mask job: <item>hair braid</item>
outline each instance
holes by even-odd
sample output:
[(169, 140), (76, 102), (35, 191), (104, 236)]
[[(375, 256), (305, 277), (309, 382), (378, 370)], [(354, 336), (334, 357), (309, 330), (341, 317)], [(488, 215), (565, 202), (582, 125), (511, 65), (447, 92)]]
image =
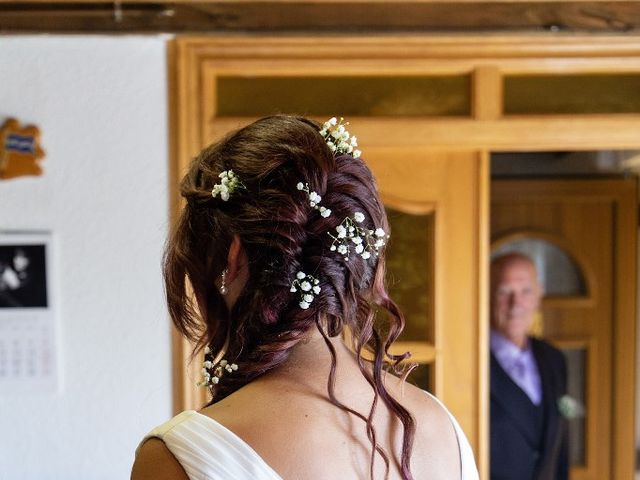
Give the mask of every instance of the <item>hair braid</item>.
[[(404, 327), (402, 314), (387, 294), (384, 284), (384, 255), (369, 261), (359, 257), (347, 261), (340, 255), (330, 251), (331, 240), (327, 234), (338, 226), (342, 219), (359, 210), (367, 218), (366, 229), (388, 228), (386, 217), (371, 173), (362, 160), (346, 155), (335, 157), (318, 131), (319, 125), (298, 117), (276, 116), (262, 119), (234, 133), (203, 151), (193, 162), (181, 185), (182, 194), (188, 202), (167, 244), (164, 261), (165, 284), (170, 315), (178, 330), (197, 344), (197, 351), (206, 345), (242, 367), (212, 387), (213, 404), (257, 377), (285, 362), (293, 349), (314, 327), (319, 329), (331, 353), (332, 362), (327, 387), (331, 403), (364, 421), (372, 447), (370, 469), (372, 477), (375, 455), (380, 455), (389, 473), (389, 456), (378, 443), (373, 418), (380, 399), (404, 426), (401, 466), (403, 478), (412, 479), (409, 463), (416, 423), (407, 410), (390, 396), (384, 385), (382, 374), (386, 355), (396, 365), (409, 355), (393, 356), (388, 349)], [(338, 401), (335, 395), (336, 353), (329, 339), (347, 331), (353, 335), (360, 371), (372, 388), (374, 397), (369, 413), (366, 417)], [(234, 236), (238, 236), (248, 259), (248, 280), (233, 307), (229, 310), (214, 283), (226, 266), (227, 254)], [(301, 270), (320, 280), (321, 291), (308, 309), (301, 309), (290, 291), (292, 281)], [(212, 197), (212, 189), (219, 181), (219, 173), (232, 169), (244, 183), (230, 201)], [(332, 217), (326, 218), (310, 205), (305, 193), (296, 189), (296, 184), (302, 181), (323, 197), (322, 203), (332, 210)], [(383, 336), (376, 325), (374, 308), (387, 311), (389, 335)], [(373, 352), (375, 360), (371, 364), (362, 359), (365, 348)], [(189, 279), (195, 298), (193, 303), (185, 278)]]

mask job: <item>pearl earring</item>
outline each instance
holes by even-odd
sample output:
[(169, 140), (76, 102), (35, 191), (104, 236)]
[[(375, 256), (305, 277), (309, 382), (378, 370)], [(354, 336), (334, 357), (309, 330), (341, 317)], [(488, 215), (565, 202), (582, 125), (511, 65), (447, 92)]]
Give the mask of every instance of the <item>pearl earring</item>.
[(221, 276), (221, 281), (220, 292), (222, 295), (226, 295), (228, 291), (226, 283), (226, 274), (228, 273), (228, 269), (225, 268), (222, 273)]

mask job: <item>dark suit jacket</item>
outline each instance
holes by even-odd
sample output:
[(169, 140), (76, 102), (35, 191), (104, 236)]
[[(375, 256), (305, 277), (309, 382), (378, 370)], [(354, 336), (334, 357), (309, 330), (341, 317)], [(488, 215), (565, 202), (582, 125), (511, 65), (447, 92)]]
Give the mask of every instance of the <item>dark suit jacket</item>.
[(531, 338), (532, 349), (541, 377), (543, 396), (540, 410), (536, 410), (529, 398), (511, 379), (491, 354), (491, 417), (490, 426), (491, 448), (491, 480), (567, 480), (569, 467), (568, 462), (568, 424), (558, 411), (558, 399), (565, 395), (567, 382), (566, 362), (562, 353), (544, 341)]

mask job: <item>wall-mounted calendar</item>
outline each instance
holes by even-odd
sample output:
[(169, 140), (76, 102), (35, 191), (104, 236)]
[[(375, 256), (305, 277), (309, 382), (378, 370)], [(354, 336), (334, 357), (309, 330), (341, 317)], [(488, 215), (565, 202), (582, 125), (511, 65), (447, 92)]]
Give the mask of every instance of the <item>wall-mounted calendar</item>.
[(51, 286), (52, 274), (52, 246), (51, 235), (47, 233), (16, 233), (0, 232), (0, 394), (55, 392), (58, 384), (56, 323), (53, 294)]

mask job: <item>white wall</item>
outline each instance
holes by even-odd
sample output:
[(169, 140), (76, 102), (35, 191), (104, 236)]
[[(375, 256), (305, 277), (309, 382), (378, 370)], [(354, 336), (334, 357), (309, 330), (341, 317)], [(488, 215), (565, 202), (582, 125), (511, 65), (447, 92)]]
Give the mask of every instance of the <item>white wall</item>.
[(57, 394), (0, 396), (0, 479), (128, 479), (135, 446), (145, 432), (171, 416), (170, 341), (169, 326), (163, 302), (160, 267), (161, 251), (168, 223), (166, 36), (0, 36), (0, 124), (9, 116), (40, 126), (46, 156), (43, 177), (0, 181), (0, 229), (50, 230), (56, 239), (54, 253), (60, 357), (61, 386)]

